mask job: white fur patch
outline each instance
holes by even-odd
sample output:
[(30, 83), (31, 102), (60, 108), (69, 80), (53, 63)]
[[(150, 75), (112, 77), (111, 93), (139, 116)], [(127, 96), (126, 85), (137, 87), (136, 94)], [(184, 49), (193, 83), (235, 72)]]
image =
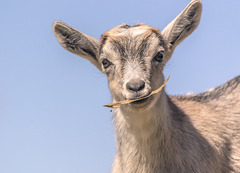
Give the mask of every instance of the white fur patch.
[(189, 92), (185, 94), (188, 96), (195, 95), (195, 93), (193, 92)]
[(134, 37), (142, 34), (147, 31), (148, 30), (146, 30), (142, 28), (136, 27), (134, 27), (129, 29), (123, 30), (123, 31), (116, 34), (118, 36), (128, 35), (129, 34), (133, 36)]
[(131, 28), (131, 30), (130, 31), (133, 36), (135, 36), (143, 34), (143, 33), (147, 31), (141, 28), (135, 27), (136, 28)]
[(209, 92), (213, 91), (215, 88), (211, 88), (207, 90)]

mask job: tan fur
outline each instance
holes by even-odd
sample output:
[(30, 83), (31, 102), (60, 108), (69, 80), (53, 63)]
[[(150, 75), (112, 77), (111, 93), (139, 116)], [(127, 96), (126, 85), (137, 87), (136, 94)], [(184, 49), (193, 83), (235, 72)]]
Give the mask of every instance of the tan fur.
[[(129, 32), (129, 30), (124, 28), (125, 25), (126, 27), (126, 24), (122, 24), (118, 26), (113, 28), (110, 30), (106, 32), (102, 35), (101, 40), (101, 42), (104, 37), (106, 37), (111, 36), (113, 39), (118, 36), (121, 36), (121, 33), (125, 32)], [(145, 34), (140, 35), (143, 37), (146, 37), (154, 31), (160, 33), (160, 31), (156, 28), (143, 24), (138, 24), (137, 27), (138, 31), (139, 30), (145, 31)]]
[[(225, 84), (200, 94), (190, 94), (182, 96), (171, 96), (167, 95), (164, 89), (159, 93), (139, 102), (123, 105), (119, 108), (114, 108), (114, 120), (116, 132), (116, 145), (117, 151), (112, 170), (113, 173), (240, 173), (240, 75)], [(157, 29), (143, 24), (132, 26), (122, 24), (108, 31), (102, 35), (100, 42), (90, 36), (82, 33), (61, 22), (55, 22), (53, 27), (54, 33), (60, 43), (64, 48), (89, 60), (100, 70), (106, 74), (114, 102), (127, 99), (141, 98), (145, 96), (162, 85), (164, 81), (163, 72), (164, 66), (170, 58), (176, 46), (196, 29), (200, 21), (202, 6), (200, 0), (192, 0), (182, 12), (161, 32)]]

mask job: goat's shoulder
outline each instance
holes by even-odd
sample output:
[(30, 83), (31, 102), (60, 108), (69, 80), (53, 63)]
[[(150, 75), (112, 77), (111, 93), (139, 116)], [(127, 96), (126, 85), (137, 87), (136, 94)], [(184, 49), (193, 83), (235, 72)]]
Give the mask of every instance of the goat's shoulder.
[(240, 75), (219, 86), (215, 88), (209, 89), (209, 90), (199, 94), (191, 94), (174, 96), (175, 99), (179, 101), (191, 101), (195, 102), (204, 103), (214, 102), (214, 100), (224, 99), (224, 98), (228, 97), (228, 99), (230, 99), (229, 96), (233, 97), (233, 99), (240, 101)]
[[(186, 114), (194, 121), (198, 124), (204, 123), (204, 125), (214, 123), (220, 125), (227, 125), (228, 123), (232, 123), (232, 121), (236, 121), (236, 122), (240, 121), (240, 75), (223, 84), (217, 87), (208, 91), (198, 94), (185, 95), (177, 96), (170, 96), (170, 98), (174, 104), (175, 104)], [(215, 128), (218, 125), (214, 125)], [(221, 119), (221, 121), (218, 120)]]
[(240, 76), (237, 76), (224, 84), (217, 87), (208, 91), (198, 94), (185, 95), (177, 96), (170, 96), (171, 101), (185, 114), (189, 117), (194, 126), (211, 145), (215, 147), (219, 153), (225, 153), (226, 159), (231, 161), (233, 165), (239, 164), (239, 156), (240, 152), (239, 148), (240, 140), (240, 130), (239, 126), (240, 122)]
[(185, 95), (177, 96), (171, 96), (171, 98), (176, 105), (194, 119), (196, 115), (197, 120), (198, 119), (202, 119), (207, 121), (211, 121), (211, 119), (217, 119), (222, 118), (223, 122), (224, 123), (228, 123), (228, 121), (236, 120), (240, 120), (240, 75), (236, 77), (221, 85), (217, 87), (202, 93), (198, 94)]

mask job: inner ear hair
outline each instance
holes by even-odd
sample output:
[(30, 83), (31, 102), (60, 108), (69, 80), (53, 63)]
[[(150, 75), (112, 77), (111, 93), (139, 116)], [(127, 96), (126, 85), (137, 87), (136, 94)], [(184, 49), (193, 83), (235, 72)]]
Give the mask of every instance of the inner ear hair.
[(170, 44), (172, 48), (173, 49), (187, 37), (196, 29), (200, 22), (202, 7), (201, 1), (199, 0), (192, 0), (183, 11), (162, 31), (164, 37)]
[(91, 62), (100, 70), (101, 70), (101, 66), (98, 61), (99, 47), (99, 42), (98, 40), (75, 29), (62, 22), (56, 21), (53, 25), (53, 31), (58, 41), (62, 46), (63, 47), (70, 52), (85, 58), (87, 59)]

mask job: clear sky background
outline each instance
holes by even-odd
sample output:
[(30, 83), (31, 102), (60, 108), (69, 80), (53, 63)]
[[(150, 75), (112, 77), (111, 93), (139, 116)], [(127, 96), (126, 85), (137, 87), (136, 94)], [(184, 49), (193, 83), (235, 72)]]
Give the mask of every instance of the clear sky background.
[[(31, 0), (6, 0), (0, 2), (0, 134), (0, 173), (103, 173), (110, 172), (115, 153), (115, 145), (114, 126), (110, 109), (101, 106), (112, 102), (105, 76), (86, 60), (70, 53), (63, 49), (54, 37), (52, 30), (52, 25), (55, 20), (60, 20), (74, 27), (87, 34), (99, 39), (101, 34), (115, 26), (124, 23), (130, 24), (143, 23), (162, 29), (182, 11), (187, 4), (189, 0), (98, 0), (43, 0), (37, 1)], [(167, 65), (164, 72), (166, 76), (172, 75), (167, 85), (166, 89), (169, 94), (183, 94), (191, 91), (198, 93), (221, 84), (240, 74), (240, 0), (203, 0), (203, 11), (201, 23), (196, 31), (181, 44), (176, 49), (171, 60)]]

